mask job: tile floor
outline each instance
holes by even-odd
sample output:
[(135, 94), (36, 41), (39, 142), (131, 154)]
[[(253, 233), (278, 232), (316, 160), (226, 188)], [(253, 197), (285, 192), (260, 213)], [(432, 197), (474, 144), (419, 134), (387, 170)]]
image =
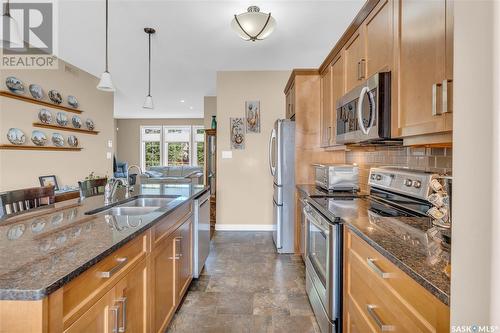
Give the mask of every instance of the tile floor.
[(276, 333), (280, 332), (295, 333), (320, 332), (308, 301), (305, 291), (305, 267), (300, 256), (275, 254), (271, 232), (219, 232), (215, 234), (211, 244), (211, 252), (201, 277), (193, 281), (183, 303), (175, 315), (167, 332), (218, 332), (257, 332)]

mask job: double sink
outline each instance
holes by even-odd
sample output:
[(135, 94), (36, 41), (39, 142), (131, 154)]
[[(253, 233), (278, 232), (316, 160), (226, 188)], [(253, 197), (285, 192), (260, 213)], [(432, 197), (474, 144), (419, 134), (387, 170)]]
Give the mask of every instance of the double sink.
[(145, 215), (153, 212), (159, 209), (167, 206), (173, 201), (181, 196), (168, 196), (166, 197), (151, 198), (149, 197), (141, 197), (137, 198), (121, 203), (116, 204), (111, 207), (107, 206), (90, 211), (85, 213), (88, 215), (92, 215), (98, 213), (103, 215), (122, 216), (136, 216)]

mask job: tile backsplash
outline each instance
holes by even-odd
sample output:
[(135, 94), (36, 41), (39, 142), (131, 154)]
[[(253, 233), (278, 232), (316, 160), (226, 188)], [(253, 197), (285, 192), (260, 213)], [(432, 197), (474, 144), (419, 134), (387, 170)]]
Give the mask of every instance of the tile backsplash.
[(346, 152), (346, 163), (358, 163), (360, 170), (360, 182), (361, 190), (366, 191), (366, 186), (368, 179), (370, 167), (388, 166), (405, 167), (412, 169), (451, 175), (452, 171), (452, 148), (429, 148), (397, 147), (370, 147), (368, 148), (354, 148)]

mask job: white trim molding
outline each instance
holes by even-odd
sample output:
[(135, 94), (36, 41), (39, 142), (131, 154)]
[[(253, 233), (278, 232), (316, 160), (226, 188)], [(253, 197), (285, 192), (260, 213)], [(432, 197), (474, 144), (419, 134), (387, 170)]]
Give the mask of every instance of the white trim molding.
[(275, 229), (274, 225), (256, 224), (220, 224), (216, 223), (215, 226), (215, 230), (220, 231), (272, 231)]

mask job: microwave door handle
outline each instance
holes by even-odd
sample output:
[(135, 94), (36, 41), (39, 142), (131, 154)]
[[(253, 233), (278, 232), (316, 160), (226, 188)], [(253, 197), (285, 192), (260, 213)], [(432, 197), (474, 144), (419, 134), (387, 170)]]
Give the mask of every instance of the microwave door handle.
[[(357, 110), (357, 114), (358, 124), (362, 132), (366, 135), (367, 135), (371, 127), (373, 126), (375, 118), (375, 103), (373, 95), (369, 90), (369, 88), (365, 86), (361, 90), (358, 102)], [(370, 110), (370, 123), (368, 127), (365, 127), (362, 116), (363, 107), (364, 99), (367, 94), (370, 100), (369, 106)]]

